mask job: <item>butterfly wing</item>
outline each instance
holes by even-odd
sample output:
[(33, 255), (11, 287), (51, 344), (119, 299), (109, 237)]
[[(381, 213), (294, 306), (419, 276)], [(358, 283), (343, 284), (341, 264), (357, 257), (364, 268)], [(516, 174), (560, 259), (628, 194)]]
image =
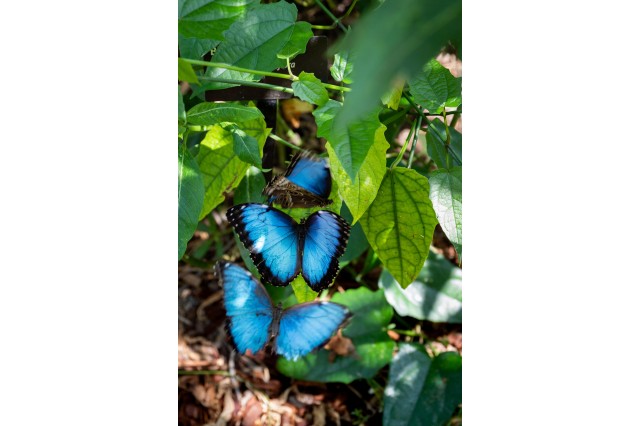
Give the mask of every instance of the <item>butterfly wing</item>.
[(314, 156), (309, 153), (305, 152), (298, 155), (293, 159), (284, 176), (291, 182), (318, 196), (326, 199), (330, 195), (331, 189), (331, 179), (329, 165), (327, 159)]
[(288, 359), (296, 359), (307, 354), (326, 343), (339, 327), (344, 324), (350, 315), (347, 308), (336, 303), (322, 301), (300, 304), (285, 310), (282, 315), (279, 326), (279, 333), (276, 339), (276, 353)]
[(297, 224), (293, 219), (284, 213), (272, 207), (262, 204), (248, 203), (234, 206), (227, 211), (227, 218), (238, 234), (241, 241), (248, 250), (254, 263), (265, 281), (277, 286), (285, 286), (291, 282), (300, 271), (300, 249)]
[(328, 198), (331, 192), (331, 180), (328, 162), (324, 158), (319, 158), (308, 152), (304, 152), (294, 157), (284, 175), (276, 177), (270, 181), (263, 191), (268, 198), (269, 203), (275, 202), (287, 208), (298, 207), (306, 208), (319, 206), (323, 207), (332, 203)]
[(332, 212), (321, 210), (308, 217), (305, 223), (305, 232), (302, 261), (302, 274), (305, 280), (314, 291), (318, 292), (330, 285), (337, 274), (339, 265), (339, 259), (345, 251), (350, 231), (350, 225), (340, 216)]
[(238, 266), (230, 263), (223, 263), (218, 269), (224, 293), (223, 301), (229, 321), (229, 331), (239, 352), (243, 354), (248, 350), (255, 354), (265, 346), (269, 339), (269, 332), (273, 318), (274, 309), (270, 299), (265, 289), (249, 272)]

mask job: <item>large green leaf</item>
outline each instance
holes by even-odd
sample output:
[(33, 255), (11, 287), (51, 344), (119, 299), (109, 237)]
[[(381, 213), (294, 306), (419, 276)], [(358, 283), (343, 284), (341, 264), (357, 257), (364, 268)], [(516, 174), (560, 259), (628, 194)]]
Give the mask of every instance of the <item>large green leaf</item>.
[(204, 195), (204, 188), (198, 165), (195, 160), (190, 154), (184, 143), (180, 143), (178, 153), (179, 188), (178, 191), (178, 249), (179, 253), (178, 260), (182, 257), (186, 249), (187, 244), (197, 227), (200, 211), (202, 207)]
[(329, 156), (331, 173), (337, 184), (342, 198), (349, 208), (353, 216), (353, 223), (357, 222), (369, 207), (375, 198), (386, 171), (386, 152), (389, 147), (384, 135), (386, 127), (381, 124), (375, 132), (374, 140), (374, 144), (369, 150), (362, 165), (353, 181), (349, 177), (347, 173), (344, 169), (331, 143), (326, 143), (326, 149)]
[(297, 299), (298, 303), (302, 303), (315, 300), (319, 293), (314, 292), (308, 285), (301, 274), (300, 274), (291, 282), (291, 286)]
[(203, 39), (211, 39), (222, 40), (224, 31), (228, 29), (236, 20), (243, 16), (250, 7), (259, 3), (259, 0), (179, 0), (178, 27), (179, 33), (184, 37), (193, 37)]
[(292, 88), (294, 92), (294, 95), (303, 100), (322, 107), (329, 99), (327, 90), (322, 84), (322, 82), (311, 73), (307, 73), (303, 71), (299, 76), (299, 80), (292, 83)]
[(335, 154), (347, 175), (354, 183), (358, 173), (375, 141), (376, 132), (381, 125), (378, 116), (379, 109), (370, 112), (367, 116), (348, 125), (344, 125), (334, 119), (344, 108), (338, 101), (330, 100), (322, 107), (317, 109), (313, 112), (317, 125), (317, 135), (325, 138), (331, 145)]
[(345, 108), (339, 120), (348, 123), (366, 114), (376, 107), (382, 94), (386, 92), (398, 78), (410, 79), (419, 72), (426, 58), (435, 57), (441, 48), (449, 41), (454, 42), (460, 54), (462, 4), (461, 0), (443, 2), (438, 0), (403, 0), (401, 5), (396, 1), (386, 1), (377, 9), (366, 15), (354, 25), (353, 30), (338, 49), (353, 51), (354, 57), (352, 77), (353, 81), (352, 90), (345, 98)]
[(440, 169), (433, 172), (429, 175), (430, 191), (430, 196), (436, 216), (444, 232), (454, 246), (460, 258), (462, 255), (462, 167), (453, 167), (450, 169)]
[(462, 165), (462, 135), (457, 131), (450, 127), (448, 129), (450, 136), (449, 148), (446, 148), (447, 130), (444, 123), (440, 120), (434, 120), (429, 123), (429, 127), (426, 135), (428, 156), (431, 157), (439, 168), (447, 168)]
[[(297, 15), (297, 10), (294, 4), (282, 1), (277, 3), (259, 5), (254, 8), (243, 18), (234, 23), (224, 34), (225, 40), (219, 45), (216, 54), (212, 57), (212, 62), (221, 62), (244, 68), (263, 71), (271, 71), (277, 68), (286, 66), (286, 61), (277, 57), (278, 53), (285, 48), (293, 34)], [(262, 76), (219, 68), (208, 67), (205, 75), (208, 77), (241, 80), (259, 80)], [(221, 89), (234, 86), (232, 84), (211, 82), (193, 92), (199, 93), (205, 90)]]
[(226, 122), (237, 123), (265, 119), (260, 110), (254, 107), (250, 107), (232, 103), (224, 103), (202, 102), (190, 109), (187, 113), (187, 121), (191, 124), (207, 126)]
[(429, 183), (427, 179), (414, 170), (397, 167), (387, 171), (374, 202), (362, 217), (361, 224), (369, 242), (384, 265), (401, 284), (404, 289), (415, 280), (427, 257), (437, 220), (429, 196)]
[(462, 103), (461, 94), (461, 78), (457, 78), (452, 75), (450, 71), (433, 58), (425, 66), (422, 72), (409, 82), (411, 92), (417, 102), (424, 108), (428, 109), (430, 113), (435, 114), (441, 113), (445, 107), (457, 107)]
[(196, 158), (202, 175), (205, 189), (204, 205), (200, 213), (200, 220), (224, 200), (224, 193), (235, 188), (245, 174), (250, 165), (237, 156), (234, 149), (234, 140), (233, 133), (226, 130), (218, 123), (232, 122), (245, 133), (256, 139), (261, 153), (266, 139), (270, 131), (266, 127), (263, 115), (255, 108), (229, 104), (218, 104), (208, 103), (208, 105), (200, 104), (188, 111), (187, 120), (192, 123), (210, 126), (214, 124), (199, 145), (199, 152)]
[(383, 425), (388, 426), (442, 426), (452, 415), (457, 407), (462, 401), (462, 358), (455, 352), (445, 352), (438, 355), (435, 359), (431, 360), (421, 347), (409, 344), (400, 344), (400, 349), (392, 361), (389, 376), (389, 381), (385, 389), (384, 400)]
[(234, 192), (234, 204), (239, 204), (252, 202), (261, 203), (264, 201), (264, 196), (261, 194), (266, 184), (265, 178), (260, 169), (251, 166), (246, 172), (244, 177)]
[(178, 33), (178, 42), (180, 57), (185, 58), (198, 60), (202, 60), (202, 57), (208, 52), (215, 48), (220, 42), (219, 40), (210, 39), (190, 38), (185, 37)]
[(362, 378), (372, 378), (378, 370), (388, 364), (391, 359), (395, 344), (384, 331), (393, 315), (393, 310), (387, 303), (381, 290), (374, 292), (364, 287), (334, 295), (332, 301), (346, 306), (353, 315), (349, 324), (343, 331), (343, 336), (350, 338), (355, 348), (355, 352), (349, 355), (337, 356), (331, 362), (329, 350), (321, 349), (295, 361), (290, 361), (280, 357), (277, 362), (277, 370), (290, 377), (306, 381), (325, 382), (338, 382), (349, 383), (354, 380)]
[(412, 317), (417, 319), (435, 322), (462, 323), (462, 270), (455, 266), (440, 254), (431, 253), (426, 261), (417, 278), (411, 285), (403, 289), (385, 268), (379, 279), (379, 287), (383, 289), (387, 300), (399, 315)]
[(300, 22), (296, 22), (294, 26), (293, 31), (289, 40), (278, 54), (277, 56), (282, 59), (291, 58), (306, 51), (306, 47), (309, 40), (313, 36), (313, 32), (311, 28), (311, 24), (307, 22), (302, 21)]

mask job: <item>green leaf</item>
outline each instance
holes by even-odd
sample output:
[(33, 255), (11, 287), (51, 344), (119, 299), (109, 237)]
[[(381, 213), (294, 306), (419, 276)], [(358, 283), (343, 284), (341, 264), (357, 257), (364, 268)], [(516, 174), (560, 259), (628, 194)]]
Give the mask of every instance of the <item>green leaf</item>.
[(236, 20), (243, 16), (250, 7), (259, 3), (259, 0), (179, 0), (178, 29), (180, 34), (185, 37), (194, 37), (202, 39), (213, 39), (222, 40), (224, 31), (228, 29)]
[(328, 92), (322, 84), (322, 82), (311, 73), (307, 73), (303, 71), (299, 74), (299, 79), (291, 84), (294, 92), (294, 95), (307, 102), (321, 106), (325, 105), (329, 99)]
[(350, 76), (352, 72), (353, 68), (353, 63), (349, 61), (352, 57), (347, 50), (344, 52), (339, 52), (334, 55), (334, 61), (330, 69), (331, 74), (334, 79), (338, 82), (343, 82), (347, 84), (351, 84), (351, 80)]
[(446, 149), (445, 145), (447, 137), (445, 124), (440, 120), (434, 120), (429, 123), (429, 128), (426, 135), (427, 141), (427, 149), (429, 157), (433, 159), (438, 168), (447, 168), (455, 166), (461, 166), (462, 154), (462, 135), (454, 129), (449, 127), (450, 138), (451, 138), (449, 149)]
[(184, 103), (182, 94), (180, 88), (180, 86), (178, 86), (178, 110), (179, 110), (178, 114), (178, 118), (179, 122), (184, 123), (186, 123), (186, 115)]
[(430, 196), (436, 216), (444, 232), (455, 248), (460, 258), (462, 255), (462, 167), (453, 167), (450, 169), (440, 169), (431, 173), (429, 177), (429, 182), (431, 187)]
[(295, 361), (289, 361), (281, 357), (277, 362), (277, 369), (284, 374), (293, 378), (307, 381), (324, 382), (336, 382), (349, 383), (357, 379), (374, 377), (379, 370), (390, 362), (395, 345), (385, 331), (393, 315), (393, 310), (387, 303), (381, 290), (374, 292), (364, 287), (333, 295), (332, 301), (346, 306), (353, 315), (349, 324), (343, 331), (342, 336), (350, 338), (355, 348), (355, 353), (343, 356), (336, 356), (334, 360), (330, 360), (331, 353), (323, 348)]
[[(245, 174), (250, 165), (242, 160), (235, 154), (234, 147), (233, 134), (217, 124), (212, 127), (200, 143), (199, 153), (196, 158), (202, 174), (205, 191), (205, 198), (203, 207), (200, 214), (200, 220), (224, 200), (224, 193), (235, 188)], [(195, 120), (201, 122), (196, 124), (209, 124), (217, 119), (232, 116), (238, 119), (235, 123), (240, 129), (257, 140), (260, 152), (270, 131), (266, 126), (263, 115), (255, 108), (246, 107), (238, 108), (233, 108), (228, 104), (216, 104), (221, 108), (211, 108), (194, 115), (190, 115), (194, 110), (204, 104), (199, 104), (187, 113), (187, 121)]]
[(182, 58), (178, 58), (178, 80), (187, 82), (192, 83), (199, 83), (197, 76), (194, 71), (190, 63), (186, 62)]
[(435, 359), (431, 360), (422, 348), (409, 344), (400, 344), (398, 354), (393, 358), (389, 374), (389, 381), (385, 389), (384, 400), (383, 425), (388, 426), (441, 426), (447, 422), (453, 414), (456, 408), (462, 401), (462, 358), (455, 352), (445, 352), (438, 355)]
[(352, 51), (354, 56), (352, 77), (353, 81), (352, 90), (345, 98), (345, 108), (339, 119), (347, 124), (369, 112), (376, 107), (381, 96), (399, 78), (410, 79), (421, 70), (425, 58), (435, 57), (439, 51), (448, 41), (452, 41), (461, 52), (461, 28), (462, 4), (461, 0), (446, 2), (435, 0), (403, 0), (401, 8), (395, 1), (386, 1), (377, 9), (366, 15), (354, 25), (353, 29), (338, 49)]
[(344, 170), (351, 180), (355, 182), (357, 174), (374, 142), (376, 132), (381, 125), (378, 116), (379, 109), (374, 110), (362, 119), (355, 121), (348, 126), (334, 119), (345, 108), (338, 102), (330, 99), (324, 106), (317, 109), (313, 112), (318, 127), (317, 135), (325, 138), (331, 145)]
[(417, 319), (435, 322), (462, 323), (462, 270), (452, 264), (441, 254), (431, 253), (425, 263), (416, 280), (404, 290), (386, 269), (381, 274), (378, 284), (384, 291), (387, 300), (399, 315), (412, 317)]
[(246, 172), (244, 177), (234, 192), (234, 204), (240, 204), (252, 202), (261, 203), (264, 201), (264, 196), (262, 195), (262, 191), (266, 184), (265, 178), (260, 169), (251, 166)]
[(429, 196), (429, 183), (427, 179), (414, 170), (398, 167), (387, 171), (376, 198), (362, 218), (361, 225), (370, 244), (384, 265), (401, 284), (404, 289), (415, 280), (427, 256), (435, 227), (438, 223)]
[(187, 149), (185, 143), (179, 144), (178, 156), (179, 176), (178, 203), (179, 205), (178, 216), (178, 243), (179, 259), (183, 256), (188, 242), (195, 231), (198, 223), (200, 211), (202, 207), (204, 196), (204, 188), (198, 165)]
[(234, 125), (226, 130), (230, 130), (233, 136), (233, 149), (237, 156), (243, 161), (250, 164), (255, 167), (262, 168), (261, 149), (257, 140)]
[(457, 107), (462, 103), (461, 94), (461, 78), (457, 78), (452, 75), (450, 71), (433, 58), (425, 66), (422, 72), (409, 82), (410, 90), (416, 102), (433, 114), (438, 114), (442, 112), (445, 107)]
[[(363, 231), (360, 223), (356, 223), (355, 225), (352, 225), (350, 234), (346, 250), (342, 257), (340, 258), (340, 262), (350, 262), (360, 256), (369, 246), (369, 244)], [(354, 218), (345, 203), (342, 207), (340, 214), (347, 222), (352, 223)]]
[(265, 119), (259, 109), (232, 103), (224, 103), (202, 102), (190, 109), (187, 113), (187, 120), (190, 124), (201, 125), (205, 126), (217, 124), (224, 122), (245, 122)]
[(307, 44), (310, 38), (314, 36), (311, 28), (311, 24), (307, 22), (302, 21), (295, 23), (292, 34), (289, 40), (282, 50), (277, 54), (278, 58), (285, 59), (289, 58), (290, 59), (297, 55), (305, 52)]
[(208, 52), (214, 49), (220, 42), (220, 40), (209, 39), (191, 38), (184, 37), (180, 34), (178, 34), (178, 42), (180, 57), (197, 60), (202, 60), (202, 57)]
[[(259, 5), (254, 8), (243, 18), (234, 23), (224, 34), (225, 40), (220, 44), (211, 62), (220, 62), (244, 68), (262, 71), (271, 71), (277, 68), (286, 66), (286, 62), (276, 56), (287, 45), (294, 31), (297, 12), (295, 5), (282, 1), (277, 3)], [(208, 77), (241, 80), (259, 80), (262, 76), (219, 68), (208, 67), (205, 75)], [(197, 94), (207, 90), (221, 89), (234, 86), (233, 84), (210, 82), (193, 91)]]
[(342, 198), (349, 208), (353, 215), (353, 223), (357, 222), (369, 207), (375, 198), (386, 171), (386, 152), (389, 147), (384, 135), (386, 127), (381, 124), (376, 131), (373, 139), (374, 144), (369, 150), (361, 167), (356, 175), (355, 179), (351, 181), (347, 173), (342, 166), (336, 153), (331, 143), (327, 143), (325, 146), (329, 156), (331, 173), (338, 186)]
[(382, 95), (381, 99), (383, 104), (394, 110), (397, 110), (401, 100), (404, 87), (405, 83), (405, 79), (398, 79), (394, 84), (389, 90)]
[(315, 300), (319, 293), (314, 292), (307, 284), (301, 274), (300, 274), (291, 282), (291, 286), (296, 296), (298, 303), (302, 303)]

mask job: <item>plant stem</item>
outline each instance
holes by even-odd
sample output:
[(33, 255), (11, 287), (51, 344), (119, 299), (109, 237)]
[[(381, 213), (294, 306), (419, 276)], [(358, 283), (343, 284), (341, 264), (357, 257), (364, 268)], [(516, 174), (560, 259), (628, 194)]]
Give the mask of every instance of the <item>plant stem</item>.
[[(434, 130), (437, 130), (435, 126), (432, 122), (428, 120), (427, 115), (423, 111), (423, 109), (418, 106), (413, 100), (412, 98), (405, 93), (403, 93), (403, 97), (410, 103), (412, 107), (418, 114), (422, 115), (424, 119), (428, 123), (428, 127), (432, 128)], [(437, 131), (434, 131), (435, 134), (442, 143), (446, 149), (450, 154), (453, 157), (461, 164), (461, 161), (457, 155), (449, 145), (442, 138)], [(448, 134), (448, 127), (445, 121), (444, 125)], [(443, 114), (436, 114), (436, 116), (440, 116)]]
[(391, 165), (390, 170), (397, 166), (397, 165), (401, 160), (406, 150), (410, 140), (412, 140), (414, 134), (417, 134), (417, 130), (416, 123), (417, 125), (417, 120), (412, 123), (412, 125), (411, 129), (404, 144), (403, 145), (401, 150), (397, 157)]
[(211, 62), (197, 60), (181, 58), (184, 61), (190, 63), (194, 65), (199, 65), (207, 67), (216, 68), (221, 68), (241, 72), (278, 78), (295, 81), (297, 77), (293, 75), (281, 73), (269, 72), (243, 68), (228, 64), (225, 63)]
[(405, 109), (397, 112), (383, 121), (382, 124), (387, 125), (391, 123), (401, 116), (406, 114), (408, 110), (409, 109)]
[(287, 146), (295, 150), (301, 151), (303, 149), (299, 147), (272, 133), (268, 135), (270, 138)]
[[(220, 68), (252, 74), (284, 79), (291, 81), (297, 81), (298, 77), (292, 74), (288, 74), (262, 71), (237, 67), (229, 64), (203, 61), (181, 58), (185, 61), (195, 65), (199, 65), (209, 67)], [(345, 92), (351, 91), (352, 89), (326, 83), (321, 83), (325, 88)], [(206, 81), (219, 81), (217, 80), (209, 80), (213, 77), (202, 76), (198, 79)], [(250, 86), (252, 84), (244, 83), (236, 83)], [(237, 80), (243, 82), (245, 80)], [(294, 92), (286, 92), (290, 94)], [(287, 69), (291, 72), (290, 68)], [(254, 87), (260, 87), (259, 85)]]
[(315, 3), (333, 20), (335, 25), (339, 26), (342, 31), (346, 33), (348, 30), (333, 13), (323, 4), (321, 0), (315, 0)]
[(417, 144), (418, 136), (418, 132), (421, 126), (422, 120), (423, 119), (422, 115), (419, 115), (413, 142), (411, 149), (407, 167), (408, 168), (410, 169), (413, 161), (415, 149)]
[(179, 376), (188, 375), (214, 375), (231, 376), (229, 372), (224, 370), (178, 370), (178, 374)]
[(293, 94), (293, 89), (287, 88), (286, 87), (269, 84), (250, 81), (229, 79), (218, 78), (208, 77), (199, 77), (200, 80), (207, 81), (224, 83), (242, 85), (261, 88), (273, 90), (280, 91)]

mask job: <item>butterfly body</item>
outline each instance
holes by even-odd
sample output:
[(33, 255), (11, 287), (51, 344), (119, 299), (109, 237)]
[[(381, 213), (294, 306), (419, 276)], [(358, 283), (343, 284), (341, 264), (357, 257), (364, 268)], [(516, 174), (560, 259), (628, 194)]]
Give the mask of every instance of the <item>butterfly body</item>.
[(227, 218), (238, 234), (241, 241), (249, 252), (264, 281), (277, 286), (287, 286), (300, 272), (313, 291), (319, 291), (329, 286), (337, 274), (339, 266), (339, 259), (345, 251), (351, 227), (343, 218), (332, 212), (322, 210), (314, 213), (299, 224), (286, 214), (268, 205), (253, 203), (235, 205), (227, 211)]
[(262, 193), (267, 196), (269, 204), (276, 203), (286, 208), (325, 207), (333, 202), (328, 198), (331, 192), (331, 177), (328, 163), (326, 159), (317, 157), (308, 152), (304, 152), (294, 157), (284, 175), (274, 177), (265, 188)]
[(340, 326), (344, 325), (350, 316), (348, 309), (336, 303), (321, 301), (303, 303), (284, 310), (279, 306), (273, 305), (265, 289), (249, 272), (231, 262), (216, 266), (224, 293), (224, 304), (229, 320), (228, 330), (238, 351), (244, 354), (247, 350), (254, 354), (271, 343), (276, 353), (288, 359), (295, 359), (308, 353), (325, 344)]

